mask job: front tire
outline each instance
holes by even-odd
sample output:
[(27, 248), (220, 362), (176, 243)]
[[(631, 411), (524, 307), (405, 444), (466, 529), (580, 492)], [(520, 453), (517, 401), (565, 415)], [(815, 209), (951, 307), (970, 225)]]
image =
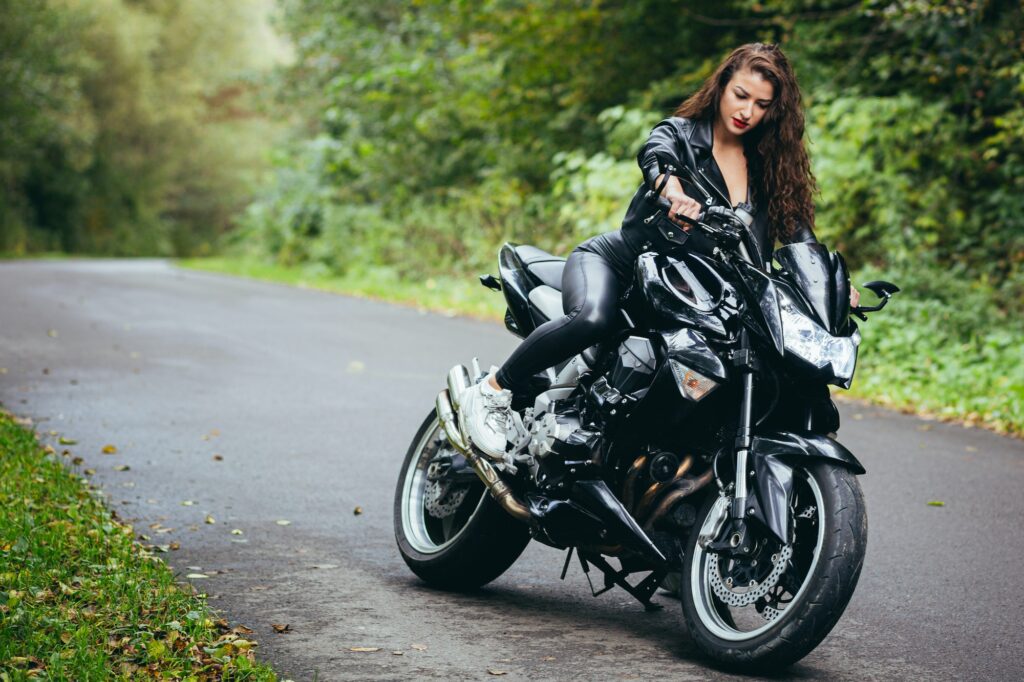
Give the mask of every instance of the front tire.
[(528, 527), (506, 513), (487, 491), (483, 483), (477, 480), (453, 492), (464, 496), (451, 513), (439, 518), (435, 504), (432, 514), (424, 499), (431, 484), (427, 472), (431, 462), (455, 452), (445, 438), (435, 413), (431, 412), (418, 430), (405, 457), (399, 477), (394, 500), (394, 525), (396, 540), (402, 557), (413, 573), (432, 586), (454, 590), (472, 590), (493, 581), (507, 570), (524, 550), (530, 539)]
[[(748, 570), (739, 564), (711, 556), (697, 544), (700, 529), (715, 500), (709, 498), (690, 534), (684, 564), (684, 582), (681, 597), (684, 619), (695, 644), (711, 658), (731, 668), (762, 671), (787, 666), (803, 658), (821, 642), (837, 622), (851, 598), (858, 581), (866, 551), (867, 521), (862, 491), (856, 477), (848, 470), (820, 462), (794, 471), (794, 520), (796, 524), (791, 558), (776, 585), (755, 603), (743, 606), (728, 605), (721, 596), (723, 589), (722, 577), (734, 566)], [(778, 556), (779, 549), (768, 547), (769, 556)], [(718, 580), (713, 580), (713, 571), (718, 570)]]

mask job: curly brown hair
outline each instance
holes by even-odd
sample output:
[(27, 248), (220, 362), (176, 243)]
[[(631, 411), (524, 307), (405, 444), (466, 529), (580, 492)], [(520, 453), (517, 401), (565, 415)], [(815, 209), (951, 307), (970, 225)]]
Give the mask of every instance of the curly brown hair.
[(812, 198), (817, 188), (804, 141), (805, 123), (800, 91), (791, 65), (780, 48), (774, 44), (750, 43), (735, 49), (695, 93), (679, 105), (674, 116), (715, 121), (723, 91), (737, 71), (748, 69), (759, 74), (774, 86), (774, 98), (759, 125), (742, 138), (755, 197), (767, 197), (772, 238), (791, 235), (799, 224), (814, 227), (814, 206)]

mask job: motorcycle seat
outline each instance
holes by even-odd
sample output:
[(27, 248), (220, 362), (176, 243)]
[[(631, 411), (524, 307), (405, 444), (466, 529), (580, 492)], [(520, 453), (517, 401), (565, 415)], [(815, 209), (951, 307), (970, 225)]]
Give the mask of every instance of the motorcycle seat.
[(528, 297), (531, 304), (548, 320), (554, 320), (564, 315), (564, 311), (562, 305), (562, 297), (559, 291), (548, 285), (539, 285), (529, 292)]
[[(566, 259), (561, 258), (534, 246), (527, 245), (515, 246), (515, 252), (520, 259), (527, 271), (543, 284), (561, 292), (561, 281)], [(560, 311), (556, 317), (562, 315)]]

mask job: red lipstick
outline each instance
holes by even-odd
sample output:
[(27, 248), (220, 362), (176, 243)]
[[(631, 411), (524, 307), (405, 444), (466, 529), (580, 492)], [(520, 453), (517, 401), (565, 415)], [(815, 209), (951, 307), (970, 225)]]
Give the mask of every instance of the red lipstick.
[(741, 120), (734, 117), (732, 120), (734, 124), (737, 128), (744, 129), (748, 127), (749, 123), (744, 122)]

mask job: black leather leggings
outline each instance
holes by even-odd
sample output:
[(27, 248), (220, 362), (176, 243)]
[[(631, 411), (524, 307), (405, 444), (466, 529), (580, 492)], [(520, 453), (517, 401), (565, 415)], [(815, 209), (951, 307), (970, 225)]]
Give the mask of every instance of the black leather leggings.
[(495, 375), (499, 385), (515, 392), (526, 387), (531, 376), (561, 362), (606, 338), (618, 325), (619, 296), (627, 286), (631, 259), (618, 232), (599, 236), (580, 245), (568, 258), (562, 276), (562, 305), (566, 313), (563, 317), (540, 325), (521, 343)]

